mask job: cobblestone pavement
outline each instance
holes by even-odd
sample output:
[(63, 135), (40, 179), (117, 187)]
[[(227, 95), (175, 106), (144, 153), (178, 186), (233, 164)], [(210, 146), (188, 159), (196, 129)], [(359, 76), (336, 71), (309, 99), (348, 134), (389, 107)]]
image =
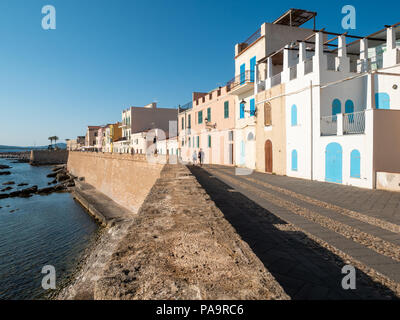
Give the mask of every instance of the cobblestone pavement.
[[(400, 194), (381, 191), (360, 189), (345, 186), (272, 175), (256, 172), (246, 176), (235, 175), (234, 168), (230, 167), (206, 165), (202, 167), (189, 167), (191, 171), (241, 237), (251, 248), (292, 299), (397, 299), (400, 294)], [(341, 283), (344, 276), (341, 271), (345, 264), (356, 266), (357, 286), (355, 290), (343, 290)]]

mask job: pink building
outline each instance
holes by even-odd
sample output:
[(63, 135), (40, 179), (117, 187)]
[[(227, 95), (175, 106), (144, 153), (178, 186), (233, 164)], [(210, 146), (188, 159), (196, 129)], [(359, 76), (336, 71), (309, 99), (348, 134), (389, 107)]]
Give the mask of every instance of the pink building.
[(235, 96), (231, 95), (226, 86), (220, 87), (207, 93), (194, 92), (192, 96), (192, 102), (180, 108), (178, 119), (178, 124), (179, 136), (178, 140), (180, 155), (183, 161), (192, 162), (194, 154), (198, 154), (200, 150), (202, 151), (204, 163), (231, 165), (235, 163), (234, 156), (233, 143), (235, 123)]

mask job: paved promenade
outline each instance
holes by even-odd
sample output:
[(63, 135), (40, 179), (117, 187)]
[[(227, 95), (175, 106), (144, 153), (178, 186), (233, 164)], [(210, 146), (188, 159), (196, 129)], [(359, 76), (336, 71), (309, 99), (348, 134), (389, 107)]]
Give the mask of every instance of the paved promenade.
[[(191, 171), (242, 238), (247, 243), (292, 299), (396, 299), (400, 292), (400, 194), (383, 191), (360, 189), (346, 186), (310, 181), (255, 172), (247, 176), (234, 175), (234, 168), (219, 166), (204, 166), (203, 168), (190, 167)], [(356, 266), (357, 282), (357, 290), (344, 290), (340, 284), (345, 275), (340, 272), (345, 264)]]

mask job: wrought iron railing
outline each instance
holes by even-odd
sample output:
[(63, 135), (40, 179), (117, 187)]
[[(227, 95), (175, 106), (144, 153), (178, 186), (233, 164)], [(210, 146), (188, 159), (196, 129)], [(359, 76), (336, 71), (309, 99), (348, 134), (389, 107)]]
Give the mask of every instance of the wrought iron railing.
[(321, 135), (322, 136), (326, 136), (337, 135), (337, 116), (335, 115), (333, 116), (327, 116), (321, 117), (320, 125)]
[(246, 70), (246, 71), (241, 73), (228, 82), (227, 85), (228, 91), (229, 91), (235, 88), (248, 82), (254, 83), (254, 71), (252, 70)]
[(349, 113), (343, 115), (343, 133), (346, 134), (357, 134), (364, 133), (365, 131), (365, 111), (361, 111), (359, 112)]
[(246, 43), (247, 45), (248, 46), (252, 44), (254, 42), (259, 38), (261, 37), (261, 28), (258, 29), (258, 30), (242, 43)]
[(178, 106), (179, 112), (181, 112), (191, 109), (192, 107), (193, 102), (191, 101), (187, 103), (182, 106)]

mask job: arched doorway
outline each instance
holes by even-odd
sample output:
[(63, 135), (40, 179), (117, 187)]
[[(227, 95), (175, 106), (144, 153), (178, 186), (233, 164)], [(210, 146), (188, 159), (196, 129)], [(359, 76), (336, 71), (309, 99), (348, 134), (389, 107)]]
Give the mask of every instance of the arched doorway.
[(331, 143), (327, 145), (325, 153), (326, 160), (325, 169), (325, 179), (327, 182), (342, 183), (342, 148), (340, 144), (336, 143)]
[(240, 165), (245, 165), (246, 158), (244, 157), (246, 157), (245, 150), (245, 142), (242, 140), (240, 144)]
[(268, 139), (265, 143), (265, 171), (269, 173), (272, 173), (273, 164), (272, 159), (272, 142), (269, 140)]

